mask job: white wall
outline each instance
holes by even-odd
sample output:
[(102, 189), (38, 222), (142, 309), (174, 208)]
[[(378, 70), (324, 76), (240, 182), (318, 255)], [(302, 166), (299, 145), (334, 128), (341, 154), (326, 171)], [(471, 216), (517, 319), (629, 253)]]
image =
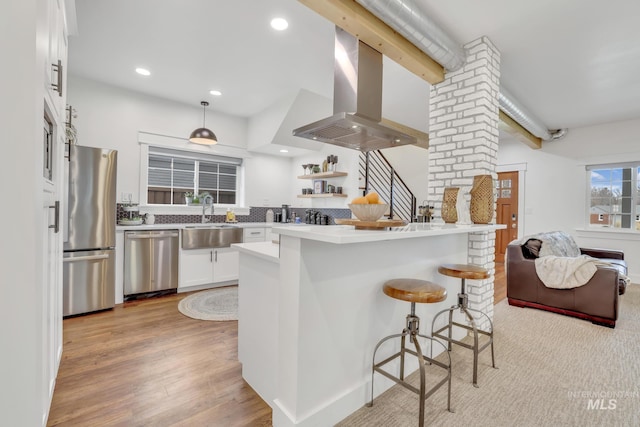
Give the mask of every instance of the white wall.
[[(140, 151), (138, 141), (138, 131), (186, 139), (192, 130), (202, 125), (202, 109), (126, 90), (70, 74), (68, 86), (68, 103), (76, 109), (78, 117), (74, 121), (77, 131), (79, 145), (118, 149), (118, 199), (123, 192), (132, 193), (134, 201), (139, 201)], [(291, 202), (292, 175), (290, 159), (252, 153), (245, 161), (246, 168), (245, 177), (246, 186), (245, 205), (263, 206), (266, 199), (271, 206)], [(208, 108), (205, 123), (218, 136), (219, 144), (211, 148), (212, 152), (223, 145), (246, 149), (247, 145), (247, 119), (218, 113)]]
[(291, 195), (294, 184), (294, 177), (291, 166), (291, 160), (288, 158), (253, 154), (252, 157), (245, 160), (245, 186), (247, 194), (245, 202), (246, 206), (278, 206), (284, 204), (291, 204), (294, 200)]
[(524, 214), (524, 235), (542, 231), (563, 230), (573, 234), (580, 246), (612, 248), (624, 250), (630, 275), (634, 283), (640, 283), (640, 234), (584, 230), (587, 224), (586, 207), (587, 183), (585, 165), (640, 160), (640, 145), (637, 140), (640, 133), (640, 119), (632, 120), (570, 130), (567, 136), (559, 141), (544, 143), (541, 150), (533, 150), (520, 143), (501, 144), (498, 155), (498, 165), (526, 163), (524, 206), (520, 206), (520, 212)]

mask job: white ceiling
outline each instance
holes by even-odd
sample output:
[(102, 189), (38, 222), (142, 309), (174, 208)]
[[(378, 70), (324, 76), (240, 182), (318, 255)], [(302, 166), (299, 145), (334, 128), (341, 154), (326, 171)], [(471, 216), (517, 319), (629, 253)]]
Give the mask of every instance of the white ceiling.
[[(303, 88), (331, 98), (333, 89), (333, 25), (295, 0), (177, 0), (76, 0), (78, 35), (70, 38), (69, 73), (199, 107), (200, 100), (208, 99), (213, 110), (249, 118), (282, 98)], [(610, 0), (605, 3), (594, 0), (541, 0), (525, 2), (506, 0), (420, 0), (434, 19), (461, 44), (486, 36), (501, 50), (501, 81), (513, 96), (551, 129), (579, 127), (640, 117), (640, 2), (635, 0)], [(390, 61), (385, 61), (385, 100), (383, 116), (426, 131), (422, 113), (406, 120), (396, 116), (402, 107), (408, 116), (426, 108), (427, 84)], [(290, 25), (285, 32), (274, 32), (268, 22), (275, 16), (285, 17)], [(151, 69), (152, 75), (144, 79), (133, 71), (137, 66)], [(223, 96), (213, 97), (207, 93), (212, 89), (222, 90)]]

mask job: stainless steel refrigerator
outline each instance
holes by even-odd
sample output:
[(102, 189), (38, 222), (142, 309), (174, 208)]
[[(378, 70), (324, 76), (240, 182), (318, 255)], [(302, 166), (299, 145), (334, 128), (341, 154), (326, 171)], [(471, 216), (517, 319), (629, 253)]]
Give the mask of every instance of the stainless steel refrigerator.
[(115, 304), (115, 242), (117, 150), (70, 145), (68, 165), (65, 170), (68, 185), (65, 197), (67, 203), (64, 230), (63, 288), (63, 315), (68, 316), (112, 308)]

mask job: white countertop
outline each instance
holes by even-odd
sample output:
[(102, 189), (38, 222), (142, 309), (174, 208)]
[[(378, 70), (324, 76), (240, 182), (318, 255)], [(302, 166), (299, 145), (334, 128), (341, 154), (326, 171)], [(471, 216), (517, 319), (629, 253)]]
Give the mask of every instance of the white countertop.
[(453, 234), (483, 232), (507, 228), (503, 224), (473, 224), (467, 225), (436, 223), (411, 223), (402, 227), (395, 227), (378, 230), (356, 230), (354, 226), (346, 225), (340, 225), (326, 226), (301, 224), (294, 226), (288, 226), (280, 227), (278, 223), (273, 225), (272, 232), (280, 235), (312, 240), (329, 243), (340, 244), (371, 242), (446, 235)]
[(255, 242), (232, 244), (231, 247), (238, 249), (242, 253), (247, 253), (269, 261), (275, 262), (279, 262), (279, 245), (270, 241), (263, 242)]

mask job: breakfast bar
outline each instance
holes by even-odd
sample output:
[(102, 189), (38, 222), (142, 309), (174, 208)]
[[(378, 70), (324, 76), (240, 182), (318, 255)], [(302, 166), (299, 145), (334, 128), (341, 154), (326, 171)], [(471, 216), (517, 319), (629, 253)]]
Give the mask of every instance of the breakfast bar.
[[(421, 304), (415, 311), (422, 321), (421, 331), (429, 333), (432, 318), (438, 312), (455, 304), (458, 282), (437, 273), (438, 265), (446, 263), (466, 263), (468, 259), (468, 240), (470, 234), (487, 234), (492, 241), (499, 225), (466, 225), (422, 223), (381, 230), (355, 230), (353, 226), (319, 226), (305, 225), (273, 228), (273, 232), (279, 234), (279, 243), (261, 242), (234, 245), (240, 252), (238, 357), (243, 366), (243, 377), (272, 408), (274, 426), (333, 425), (364, 405), (370, 397), (371, 359), (375, 344), (383, 337), (401, 331), (408, 311), (406, 304), (386, 297), (382, 291), (382, 284), (389, 279), (405, 277), (434, 281), (448, 289), (447, 299), (437, 304)], [(378, 395), (394, 384), (385, 378), (376, 378), (374, 395)], [(410, 372), (418, 368), (414, 358), (408, 358), (406, 370)]]

